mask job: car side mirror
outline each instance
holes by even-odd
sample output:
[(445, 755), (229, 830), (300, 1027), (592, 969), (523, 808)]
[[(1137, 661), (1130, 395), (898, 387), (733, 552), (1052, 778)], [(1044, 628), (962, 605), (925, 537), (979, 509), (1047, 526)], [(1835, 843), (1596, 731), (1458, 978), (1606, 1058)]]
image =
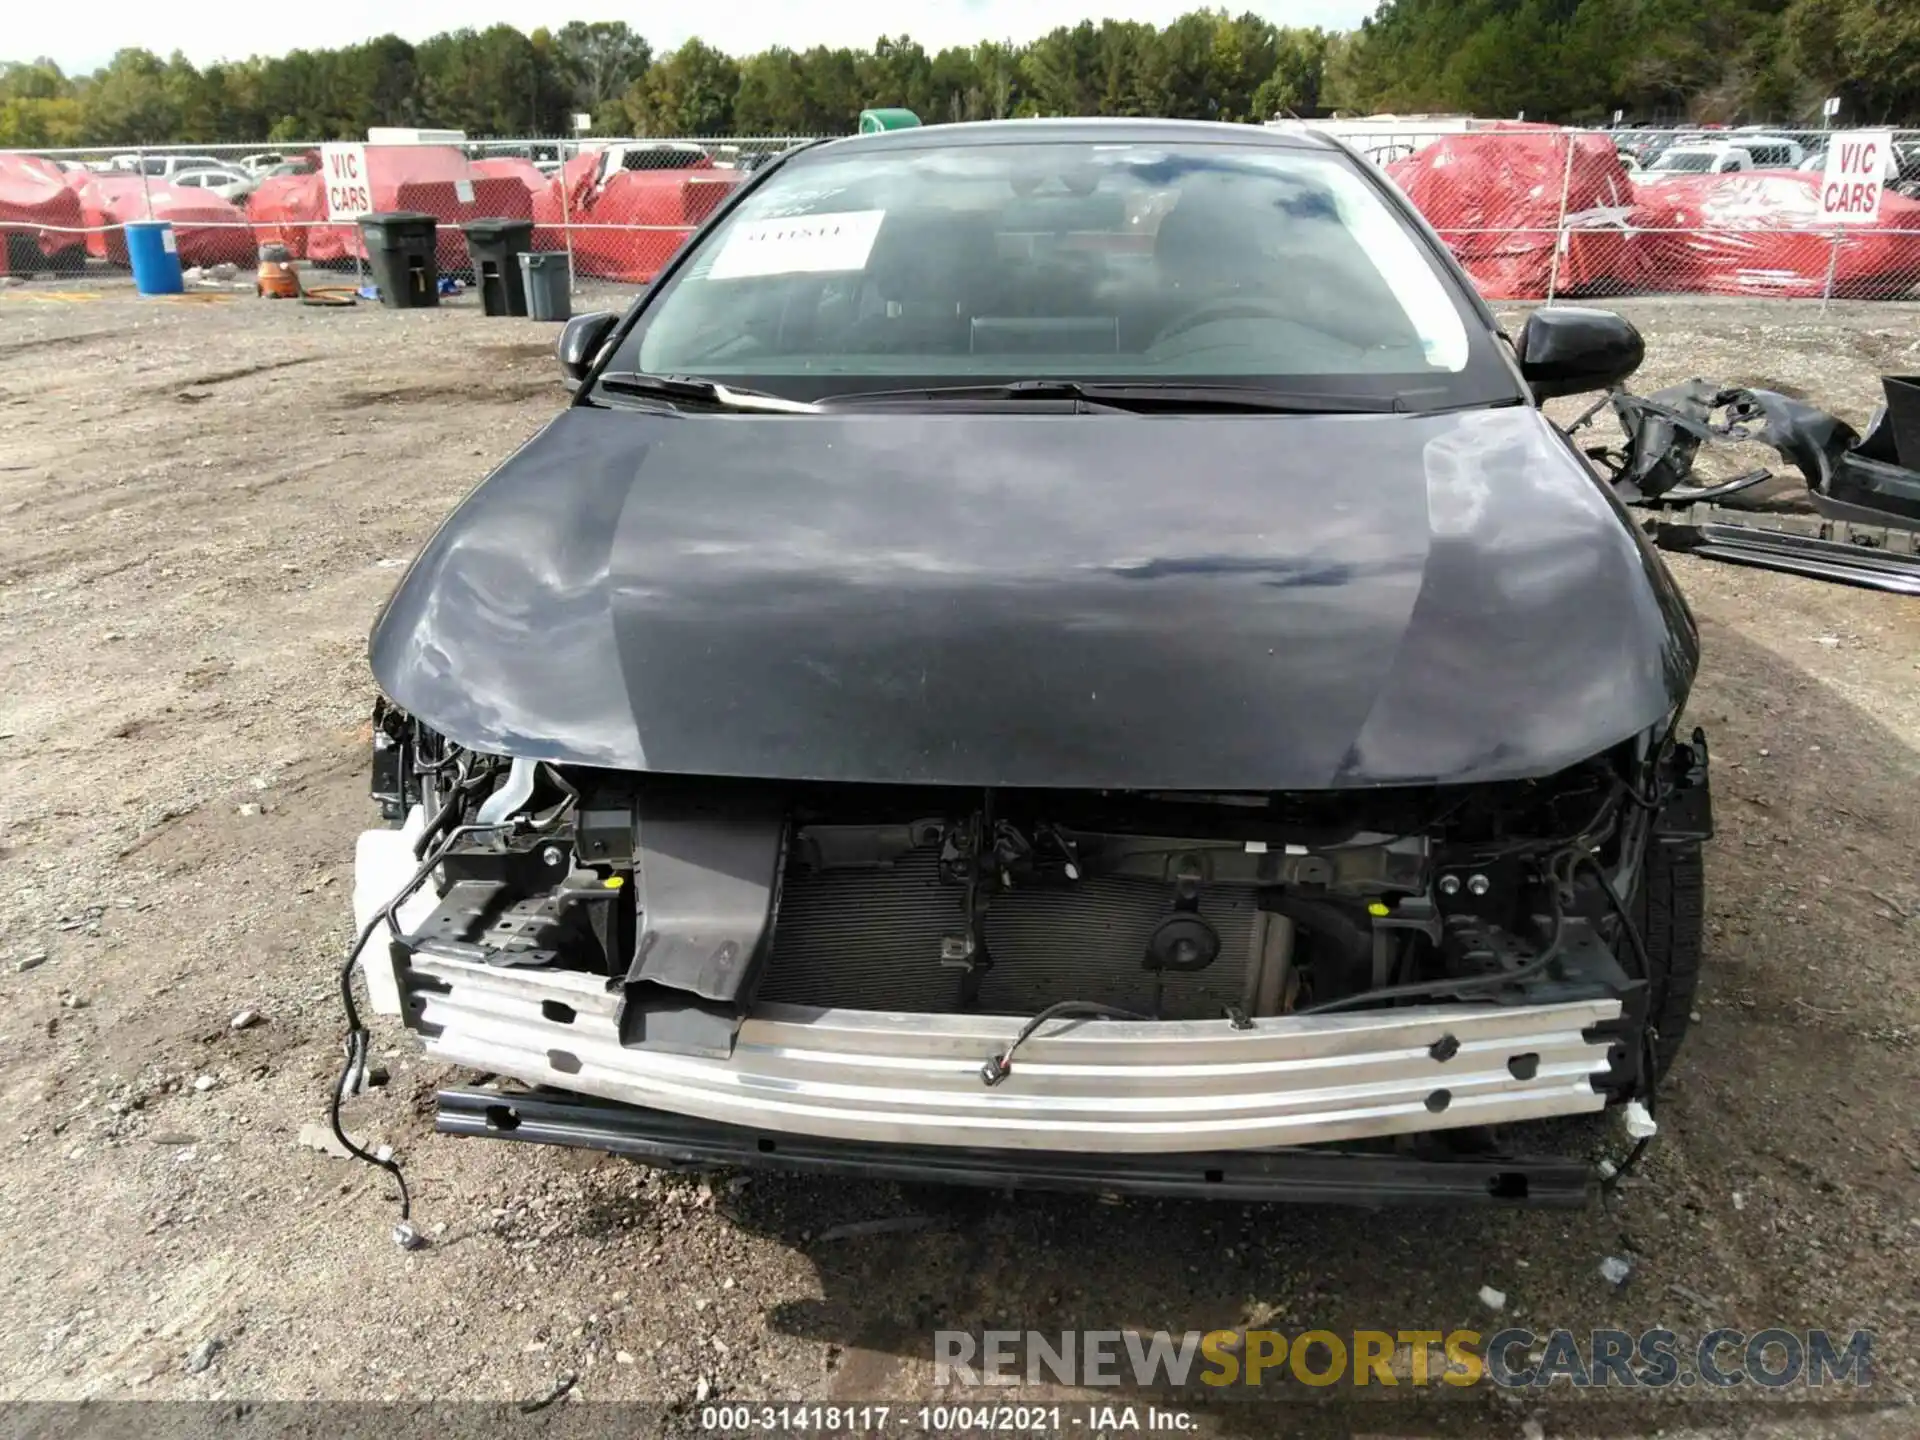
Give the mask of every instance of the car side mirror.
[(590, 312), (575, 316), (567, 321), (556, 342), (556, 354), (567, 388), (574, 391), (582, 383), (597, 357), (602, 346), (619, 319), (614, 312)]
[(1645, 355), (1644, 341), (1633, 324), (1613, 312), (1591, 308), (1554, 306), (1537, 309), (1528, 316), (1516, 348), (1522, 375), (1538, 400), (1608, 388), (1624, 381), (1640, 367)]

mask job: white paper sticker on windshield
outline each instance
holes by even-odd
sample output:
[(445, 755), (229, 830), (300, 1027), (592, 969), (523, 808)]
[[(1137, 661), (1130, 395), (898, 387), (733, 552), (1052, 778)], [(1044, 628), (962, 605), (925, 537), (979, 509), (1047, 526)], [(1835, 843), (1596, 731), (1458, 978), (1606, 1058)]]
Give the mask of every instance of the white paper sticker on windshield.
[(707, 272), (709, 278), (718, 279), (800, 273), (855, 271), (864, 268), (886, 213), (881, 209), (768, 219), (740, 225), (731, 232)]

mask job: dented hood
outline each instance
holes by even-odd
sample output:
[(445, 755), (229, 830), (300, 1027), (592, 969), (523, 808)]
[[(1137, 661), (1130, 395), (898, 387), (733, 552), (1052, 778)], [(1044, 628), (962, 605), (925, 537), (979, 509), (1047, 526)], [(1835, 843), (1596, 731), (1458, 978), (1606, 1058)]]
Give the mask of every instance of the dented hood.
[(578, 407), (567, 411), (478, 486), (430, 541), (392, 597), (371, 637), (372, 670), (387, 696), (456, 742), (484, 751), (621, 769), (808, 780), (1014, 786), (1262, 790), (1490, 780), (1548, 774), (1659, 722), (1682, 701), (1696, 662), (1695, 631), (1665, 572), (1613, 500), (1536, 410), (1518, 407), (1435, 415), (1155, 417), (1047, 414), (678, 415)]

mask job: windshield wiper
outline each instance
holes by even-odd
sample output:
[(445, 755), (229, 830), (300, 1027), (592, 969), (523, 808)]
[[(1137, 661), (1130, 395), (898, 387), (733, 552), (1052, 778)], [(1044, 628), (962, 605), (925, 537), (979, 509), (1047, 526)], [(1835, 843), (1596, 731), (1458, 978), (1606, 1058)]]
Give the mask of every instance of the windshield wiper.
[(1063, 379), (1031, 379), (1000, 383), (844, 393), (822, 399), (820, 407), (849, 408), (866, 404), (895, 405), (919, 401), (937, 403), (972, 400), (1033, 401), (1081, 400), (1104, 407), (1143, 411), (1223, 410), (1286, 414), (1390, 413), (1400, 409), (1403, 397), (1289, 392), (1253, 386), (1171, 381), (1085, 382)]
[(715, 381), (690, 376), (649, 374), (631, 371), (616, 371), (601, 375), (599, 385), (613, 393), (655, 396), (674, 402), (687, 401), (737, 410), (779, 413), (817, 413), (821, 406), (759, 391), (733, 388)]

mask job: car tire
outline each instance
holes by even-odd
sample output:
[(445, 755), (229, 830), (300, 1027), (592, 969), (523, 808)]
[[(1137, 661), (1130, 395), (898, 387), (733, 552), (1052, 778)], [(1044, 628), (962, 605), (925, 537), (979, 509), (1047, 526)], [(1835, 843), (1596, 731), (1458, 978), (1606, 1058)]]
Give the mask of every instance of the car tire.
[(1643, 943), (1650, 972), (1647, 1014), (1654, 1033), (1652, 1048), (1655, 1079), (1666, 1076), (1686, 1035), (1695, 999), (1704, 944), (1704, 857), (1699, 842), (1662, 844), (1656, 841), (1648, 846), (1640, 883), (1628, 908)]

